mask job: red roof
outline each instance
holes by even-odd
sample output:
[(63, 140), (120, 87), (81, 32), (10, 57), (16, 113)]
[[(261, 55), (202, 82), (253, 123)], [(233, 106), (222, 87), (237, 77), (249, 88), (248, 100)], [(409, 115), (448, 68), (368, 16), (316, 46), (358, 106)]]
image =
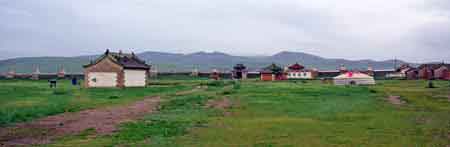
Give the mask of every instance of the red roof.
[(297, 63), (295, 64), (294, 64), (288, 67), (290, 70), (303, 70), (305, 67)]

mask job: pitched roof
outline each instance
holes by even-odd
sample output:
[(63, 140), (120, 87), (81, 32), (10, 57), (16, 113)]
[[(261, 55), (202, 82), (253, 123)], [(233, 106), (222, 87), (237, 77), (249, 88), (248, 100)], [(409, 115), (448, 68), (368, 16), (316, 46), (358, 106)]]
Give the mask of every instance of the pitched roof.
[(282, 72), (283, 70), (282, 68), (278, 66), (274, 63), (272, 63), (272, 64), (264, 68), (263, 68), (261, 72), (264, 73), (275, 73)]
[(294, 64), (288, 67), (290, 70), (301, 70), (305, 68), (305, 67), (297, 63)]
[(409, 68), (409, 69), (404, 72), (406, 73), (411, 72), (418, 71), (418, 68)]
[(245, 70), (246, 68), (247, 67), (242, 64), (237, 64), (232, 68), (235, 70)]
[(110, 59), (117, 64), (118, 64), (127, 69), (146, 69), (146, 70), (150, 69), (150, 65), (146, 64), (145, 62), (141, 60), (133, 53), (129, 54), (125, 54), (120, 52), (119, 53), (115, 52), (109, 52), (109, 50), (107, 50), (102, 56), (98, 58), (93, 62), (89, 64), (84, 66), (84, 67), (88, 67), (92, 65), (94, 65), (99, 62), (105, 58), (109, 58)]
[(450, 69), (450, 64), (440, 63), (438, 64), (423, 64), (418, 67), (419, 69), (428, 68), (434, 70), (435, 70), (443, 66), (448, 67), (446, 68)]
[(397, 71), (395, 72), (399, 72), (406, 69), (407, 70), (411, 68), (413, 68), (408, 64), (403, 64), (395, 70)]

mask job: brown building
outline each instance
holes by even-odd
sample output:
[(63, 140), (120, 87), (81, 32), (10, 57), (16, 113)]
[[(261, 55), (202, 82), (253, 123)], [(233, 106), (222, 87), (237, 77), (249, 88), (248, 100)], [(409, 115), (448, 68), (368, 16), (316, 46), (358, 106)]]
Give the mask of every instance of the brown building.
[(435, 79), (446, 80), (450, 80), (450, 64), (440, 64), (442, 65), (438, 68), (434, 70), (434, 77)]
[(405, 72), (405, 76), (407, 80), (416, 80), (418, 79), (419, 71), (417, 68), (410, 68), (407, 70), (403, 72)]
[(84, 66), (85, 83), (84, 84), (85, 87), (142, 87), (146, 86), (149, 74), (149, 70), (151, 66), (147, 64), (132, 53), (130, 54), (125, 54), (121, 52), (117, 53), (111, 52), (110, 53), (108, 49), (105, 53), (96, 60), (87, 65)]
[(449, 74), (450, 64), (446, 64), (442, 63), (440, 64), (423, 64), (418, 67), (419, 71), (418, 72), (418, 78), (428, 80), (434, 79), (449, 80), (450, 78)]
[(263, 68), (262, 72), (261, 70), (260, 73), (260, 79), (263, 81), (268, 81), (283, 80), (287, 79), (285, 73), (284, 73), (282, 68), (278, 66), (274, 63), (273, 63), (267, 67)]

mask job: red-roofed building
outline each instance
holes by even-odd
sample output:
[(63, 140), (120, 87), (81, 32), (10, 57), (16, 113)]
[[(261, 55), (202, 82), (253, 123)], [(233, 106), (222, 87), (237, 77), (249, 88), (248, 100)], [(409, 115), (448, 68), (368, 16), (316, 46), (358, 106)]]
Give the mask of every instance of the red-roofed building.
[(318, 71), (315, 69), (305, 69), (305, 67), (304, 66), (297, 63), (294, 64), (289, 66), (288, 67), (286, 72), (287, 74), (287, 78), (290, 79), (315, 79), (318, 75)]

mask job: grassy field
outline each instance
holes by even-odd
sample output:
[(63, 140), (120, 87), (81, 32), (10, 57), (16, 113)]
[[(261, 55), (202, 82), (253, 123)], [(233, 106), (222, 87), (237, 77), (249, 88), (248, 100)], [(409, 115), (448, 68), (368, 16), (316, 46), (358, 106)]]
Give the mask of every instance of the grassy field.
[(193, 87), (188, 84), (182, 85), (178, 84), (154, 85), (147, 88), (105, 89), (84, 89), (79, 86), (74, 86), (70, 85), (70, 81), (62, 80), (58, 82), (57, 88), (49, 88), (48, 82), (45, 80), (38, 81), (24, 80), (0, 80), (0, 126), (4, 126), (12, 123), (28, 121), (33, 119), (56, 114), (66, 112), (74, 112), (86, 109), (119, 104), (123, 104), (136, 101), (142, 99), (146, 96), (158, 95), (159, 94), (176, 92), (176, 91), (189, 89)]
[[(316, 81), (295, 82), (291, 81), (279, 82), (260, 82), (253, 80), (242, 82), (208, 82), (204, 80), (196, 80), (182, 79), (176, 80), (164, 79), (154, 82), (153, 86), (146, 88), (114, 89), (82, 89), (70, 86), (66, 83), (58, 90), (48, 89), (45, 81), (0, 81), (0, 120), (4, 125), (68, 111), (77, 111), (82, 109), (100, 107), (108, 105), (117, 105), (138, 100), (147, 95), (161, 95), (164, 100), (159, 113), (149, 115), (142, 119), (124, 124), (120, 126), (120, 131), (111, 135), (97, 136), (93, 130), (87, 130), (83, 133), (75, 136), (65, 136), (48, 146), (113, 146), (117, 145), (130, 146), (278, 146), (445, 146), (450, 144), (450, 104), (449, 100), (450, 90), (450, 83), (443, 81), (435, 82), (436, 88), (426, 88), (426, 81), (378, 81), (377, 86), (359, 86), (351, 87), (326, 85)], [(233, 100), (233, 107), (229, 109), (214, 109), (205, 107), (208, 100), (216, 100), (226, 98)], [(407, 102), (403, 105), (393, 105), (386, 101), (387, 96), (400, 96), (402, 100)], [(176, 94), (176, 91), (192, 89), (197, 86), (207, 86), (207, 88), (198, 89), (190, 93)]]

